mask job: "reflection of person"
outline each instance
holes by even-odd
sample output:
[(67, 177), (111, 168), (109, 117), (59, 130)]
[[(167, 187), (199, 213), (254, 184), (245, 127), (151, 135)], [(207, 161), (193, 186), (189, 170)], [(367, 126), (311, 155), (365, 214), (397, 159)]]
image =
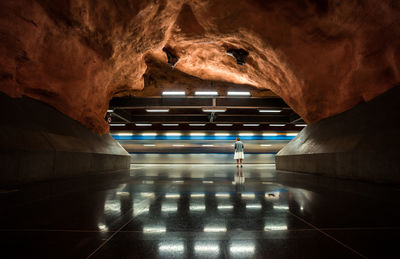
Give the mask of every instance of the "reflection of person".
[(241, 142), (239, 137), (236, 138), (235, 147), (234, 159), (236, 159), (237, 163), (237, 167), (239, 167), (239, 161), (242, 168), (243, 167), (244, 151), (244, 144)]

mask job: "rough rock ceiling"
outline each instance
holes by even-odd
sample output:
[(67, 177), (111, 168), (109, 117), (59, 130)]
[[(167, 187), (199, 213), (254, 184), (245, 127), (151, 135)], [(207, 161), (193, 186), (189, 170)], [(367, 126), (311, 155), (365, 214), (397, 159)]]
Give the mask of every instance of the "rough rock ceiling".
[(25, 95), (44, 101), (99, 133), (109, 130), (104, 117), (110, 99), (115, 96), (152, 92), (151, 88), (168, 88), (180, 82), (180, 73), (168, 73), (165, 64), (184, 75), (185, 87), (192, 88), (198, 87), (198, 81), (228, 82), (227, 86), (250, 86), (260, 90), (269, 89), (284, 99), (288, 105), (308, 122), (314, 122), (347, 110), (362, 101), (367, 101), (384, 92), (400, 82), (400, 1), (388, 0), (295, 0), (291, 1), (239, 0), (125, 0), (121, 1), (105, 0), (3, 0), (0, 4), (0, 90), (14, 97)]

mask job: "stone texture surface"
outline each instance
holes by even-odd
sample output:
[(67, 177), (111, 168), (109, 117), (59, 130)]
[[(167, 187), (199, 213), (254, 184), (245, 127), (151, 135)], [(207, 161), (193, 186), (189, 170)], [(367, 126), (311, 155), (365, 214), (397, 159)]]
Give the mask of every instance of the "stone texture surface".
[(70, 177), (130, 168), (130, 155), (108, 134), (99, 136), (47, 104), (25, 97), (18, 99), (11, 98), (0, 92), (0, 109), (6, 111), (0, 123), (0, 185), (19, 184)]
[(276, 155), (276, 168), (280, 170), (303, 172), (343, 178), (389, 183), (396, 184), (400, 183), (400, 171), (399, 154), (400, 140), (398, 136), (400, 129), (400, 86), (396, 86), (387, 92), (369, 102), (360, 104), (344, 113), (320, 121), (306, 127)]
[[(0, 90), (14, 97), (28, 96), (45, 102), (98, 133), (105, 133), (109, 129), (104, 119), (109, 100), (114, 96), (129, 95), (146, 88), (146, 72), (152, 69), (150, 59), (167, 64), (166, 50), (176, 58), (170, 67), (195, 78), (186, 85), (194, 88), (198, 79), (251, 86), (257, 89), (270, 89), (282, 98), (309, 123), (340, 113), (363, 101), (367, 101), (388, 90), (400, 81), (400, 1), (388, 0), (345, 1), (339, 0), (297, 0), (293, 1), (235, 0), (206, 1), (202, 0), (126, 0), (122, 1), (104, 0), (2, 0), (0, 6)], [(170, 78), (163, 68), (159, 73), (152, 71), (152, 78), (159, 89), (179, 88), (180, 77)], [(226, 52), (233, 49), (243, 49), (249, 53), (244, 65), (239, 65), (234, 57)]]

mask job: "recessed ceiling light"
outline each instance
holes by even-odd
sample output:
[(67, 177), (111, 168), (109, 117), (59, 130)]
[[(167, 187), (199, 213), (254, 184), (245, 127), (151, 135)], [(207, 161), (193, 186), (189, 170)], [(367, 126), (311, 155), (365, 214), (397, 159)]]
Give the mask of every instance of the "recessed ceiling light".
[(207, 134), (203, 133), (190, 133), (190, 136), (204, 136)]
[(116, 123), (114, 124), (110, 124), (110, 126), (126, 126), (126, 124), (120, 124)]
[(115, 135), (122, 136), (133, 136), (133, 133), (118, 133)]
[(231, 134), (227, 133), (216, 133), (213, 135), (218, 136), (228, 136)]
[(271, 109), (260, 109), (259, 112), (264, 113), (279, 113), (282, 111), (280, 110), (273, 109), (275, 110)]
[(285, 124), (269, 124), (269, 126), (276, 127), (282, 127), (287, 125)]
[(156, 145), (154, 144), (145, 144), (142, 146), (150, 147), (154, 147)]
[(170, 95), (174, 96), (178, 96), (177, 95), (181, 96), (185, 95), (185, 92), (183, 91), (163, 91), (162, 94), (164, 96), (172, 96)]
[(146, 112), (169, 112), (169, 109), (146, 109)]
[(162, 124), (162, 126), (179, 126), (179, 124), (172, 123), (170, 124)]
[(265, 147), (269, 146), (273, 146), (270, 144), (262, 144), (259, 146), (265, 146)]
[(305, 127), (308, 125), (306, 124), (295, 124), (296, 127)]
[(215, 109), (209, 108), (205, 108), (201, 110), (204, 112), (226, 112), (226, 109)]
[(215, 145), (209, 144), (204, 144), (201, 146), (208, 147), (213, 147)]
[(248, 127), (256, 127), (261, 125), (259, 124), (243, 124), (243, 126)]
[(228, 90), (227, 95), (234, 96), (250, 96), (250, 92), (248, 91), (229, 91)]
[(233, 126), (233, 124), (216, 124), (216, 126), (226, 127)]
[(278, 134), (276, 133), (263, 133), (263, 136), (278, 136)]
[(149, 123), (148, 123), (136, 123), (135, 125), (139, 127), (148, 127), (153, 125)]
[(178, 147), (183, 147), (185, 145), (183, 144), (174, 144), (171, 146)]
[(200, 95), (207, 96), (214, 95), (212, 96), (217, 95), (218, 95), (218, 92), (214, 91), (195, 91), (195, 95)]
[(189, 124), (189, 126), (195, 126), (193, 127), (200, 126), (204, 126), (207, 124), (203, 123), (201, 124)]
[(180, 136), (183, 134), (179, 133), (167, 133), (164, 135), (169, 136)]
[(286, 136), (296, 136), (299, 134), (297, 133), (286, 133)]
[(239, 133), (239, 136), (254, 136), (254, 134), (252, 133)]
[(145, 136), (157, 136), (157, 133), (143, 133), (140, 135)]

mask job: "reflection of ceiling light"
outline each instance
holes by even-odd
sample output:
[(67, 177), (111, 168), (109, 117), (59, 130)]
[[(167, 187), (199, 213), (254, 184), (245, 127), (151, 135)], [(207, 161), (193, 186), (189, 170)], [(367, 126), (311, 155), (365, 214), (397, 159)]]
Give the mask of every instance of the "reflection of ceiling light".
[(206, 147), (213, 147), (215, 145), (209, 144), (204, 144), (201, 146)]
[(248, 127), (256, 127), (261, 125), (259, 124), (243, 124), (243, 126)]
[(305, 127), (308, 125), (306, 124), (295, 124), (296, 127)]
[(112, 109), (108, 109), (107, 112), (110, 113), (114, 112), (114, 110)]
[(233, 126), (233, 124), (216, 124), (216, 126), (226, 127)]
[(156, 195), (154, 193), (150, 192), (141, 192), (140, 195), (142, 197), (153, 197)]
[(205, 194), (203, 193), (193, 193), (189, 196), (192, 198), (200, 198), (205, 197)]
[(175, 194), (167, 193), (166, 195), (165, 193), (165, 198), (180, 198), (180, 194)]
[(254, 136), (254, 134), (252, 133), (239, 133), (239, 136)]
[(152, 124), (148, 123), (136, 123), (135, 125), (139, 127), (145, 127), (152, 126)]
[(228, 90), (227, 95), (236, 96), (250, 96), (250, 92), (246, 91), (229, 91)]
[(289, 206), (281, 205), (273, 205), (273, 209), (282, 210), (289, 210)]
[(171, 146), (178, 147), (183, 147), (185, 145), (183, 144), (174, 144)]
[(207, 134), (203, 133), (190, 133), (190, 136), (204, 136)]
[(263, 136), (278, 136), (278, 134), (276, 133), (263, 133)]
[(164, 135), (169, 136), (180, 136), (183, 134), (179, 133), (167, 133)]
[(228, 193), (216, 193), (215, 196), (219, 198), (229, 198), (230, 196), (230, 194)]
[(184, 91), (163, 91), (162, 94), (163, 96), (167, 96), (174, 95), (172, 96), (181, 95), (181, 96), (186, 94), (185, 93)]
[(162, 124), (162, 126), (179, 126), (179, 124), (173, 123), (165, 123), (167, 124)]
[(166, 227), (164, 226), (144, 226), (143, 229), (143, 233), (162, 233), (166, 232)]
[(247, 199), (254, 199), (255, 198), (255, 194), (253, 193), (242, 193), (241, 196), (242, 198)]
[(286, 125), (287, 124), (269, 124), (269, 126), (276, 127), (282, 127)]
[(146, 109), (146, 112), (169, 112), (169, 109)]
[(215, 182), (213, 181), (202, 181), (202, 183), (207, 184), (211, 184)]
[(195, 95), (207, 95), (205, 96), (214, 95), (218, 95), (218, 92), (214, 91), (195, 91)]
[(193, 123), (195, 124), (189, 124), (189, 126), (196, 126), (194, 127), (199, 126), (204, 126), (207, 124), (203, 123), (198, 123), (200, 124)]
[(266, 109), (262, 109), (260, 110), (259, 111), (259, 112), (264, 113), (279, 113), (282, 111), (280, 110), (274, 110)]
[(126, 126), (126, 124), (120, 123), (122, 124), (116, 123), (114, 124), (110, 124), (110, 126)]
[(286, 136), (296, 136), (299, 134), (297, 133), (286, 133)]
[(161, 211), (164, 212), (176, 212), (177, 210), (177, 204), (173, 204), (163, 203), (161, 207)]
[(174, 242), (175, 243), (169, 242), (164, 242), (159, 244), (159, 251), (161, 252), (176, 253), (180, 252), (184, 252), (184, 246), (183, 244)]
[(246, 254), (253, 254), (255, 251), (255, 245), (253, 244), (249, 244), (243, 243), (238, 241), (237, 243), (232, 243), (230, 247), (230, 253), (241, 254), (245, 253)]
[(204, 211), (206, 209), (205, 205), (199, 204), (190, 204), (189, 209), (192, 211)]
[(215, 255), (219, 254), (220, 250), (219, 245), (211, 242), (206, 242), (202, 241), (204, 242), (196, 242), (194, 246), (194, 249), (196, 253), (212, 253), (215, 257)]
[(154, 147), (156, 145), (154, 144), (145, 144), (142, 146), (149, 147)]
[(288, 229), (287, 225), (265, 225), (264, 230), (265, 231), (273, 231), (286, 230)]
[(267, 147), (272, 145), (270, 144), (262, 144), (259, 146), (262, 146)]
[(204, 112), (226, 112), (226, 109), (215, 109), (205, 108), (201, 110)]
[(143, 133), (140, 135), (145, 136), (157, 136), (157, 133)]
[(233, 205), (219, 205), (217, 206), (218, 210), (226, 210), (233, 209)]
[(262, 205), (260, 204), (246, 204), (246, 209), (261, 209), (262, 207)]
[(205, 232), (226, 232), (227, 230), (225, 226), (205, 226), (203, 230)]

